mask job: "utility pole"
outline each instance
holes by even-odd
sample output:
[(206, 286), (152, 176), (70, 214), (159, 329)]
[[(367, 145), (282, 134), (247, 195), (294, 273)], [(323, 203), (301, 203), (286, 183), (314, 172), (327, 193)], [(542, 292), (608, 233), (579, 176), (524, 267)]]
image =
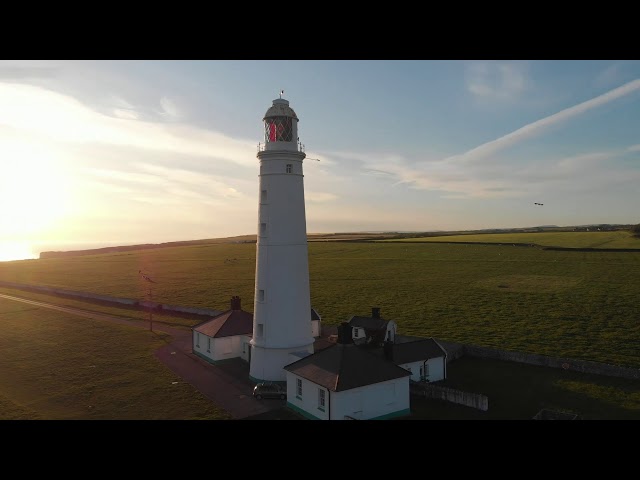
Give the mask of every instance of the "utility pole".
[(149, 302), (149, 327), (150, 331), (153, 331), (153, 311), (152, 298), (153, 300), (152, 293), (152, 284), (156, 282), (147, 275), (140, 270), (139, 269), (139, 273), (145, 281), (149, 282), (149, 288), (148, 292)]

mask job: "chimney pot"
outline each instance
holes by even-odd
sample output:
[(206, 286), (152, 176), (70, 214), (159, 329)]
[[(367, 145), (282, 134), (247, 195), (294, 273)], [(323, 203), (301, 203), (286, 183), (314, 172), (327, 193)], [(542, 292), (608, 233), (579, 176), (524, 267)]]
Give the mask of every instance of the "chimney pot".
[(241, 301), (239, 296), (232, 296), (231, 301), (231, 309), (234, 310), (240, 310), (241, 308)]

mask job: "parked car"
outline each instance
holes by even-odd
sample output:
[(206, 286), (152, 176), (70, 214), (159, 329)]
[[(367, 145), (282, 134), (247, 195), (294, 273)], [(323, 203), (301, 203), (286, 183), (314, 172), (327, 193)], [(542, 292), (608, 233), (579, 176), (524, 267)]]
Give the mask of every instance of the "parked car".
[(259, 383), (254, 387), (253, 394), (254, 397), (259, 400), (269, 398), (283, 399), (283, 400), (287, 398), (286, 390), (278, 384), (274, 383)]

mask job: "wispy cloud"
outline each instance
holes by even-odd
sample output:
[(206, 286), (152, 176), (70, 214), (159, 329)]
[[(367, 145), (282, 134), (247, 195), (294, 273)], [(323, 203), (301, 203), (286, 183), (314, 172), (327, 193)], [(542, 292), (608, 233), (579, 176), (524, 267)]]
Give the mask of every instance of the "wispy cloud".
[(330, 193), (325, 192), (321, 192), (305, 191), (305, 200), (312, 202), (319, 203), (330, 202), (335, 200), (339, 198), (337, 195)]
[(100, 143), (207, 157), (249, 166), (255, 166), (255, 142), (232, 138), (218, 132), (203, 129), (179, 122), (167, 124), (134, 120), (135, 114), (121, 115), (117, 118), (101, 114), (88, 108), (73, 98), (38, 87), (28, 85), (0, 83), (0, 124), (58, 141), (76, 143)]
[(531, 138), (540, 134), (550, 127), (586, 113), (591, 110), (628, 95), (640, 89), (640, 79), (636, 79), (601, 95), (524, 126), (510, 133), (499, 138), (485, 143), (462, 154), (446, 158), (445, 161), (462, 163), (482, 160), (495, 154), (499, 151), (512, 146), (524, 140)]
[(622, 65), (619, 63), (615, 63), (610, 65), (597, 75), (594, 81), (595, 86), (600, 87), (609, 87), (614, 84), (619, 83), (623, 75), (622, 69)]
[(466, 74), (466, 85), (469, 92), (473, 94), (476, 98), (492, 100), (509, 100), (517, 97), (521, 94), (528, 88), (530, 81), (527, 75), (525, 63), (517, 63), (480, 62), (474, 62), (467, 67)]
[(160, 104), (162, 109), (160, 113), (165, 117), (173, 120), (181, 118), (182, 114), (180, 110), (177, 106), (174, 101), (166, 97), (162, 97), (160, 100)]
[(24, 80), (36, 78), (49, 78), (57, 75), (58, 71), (57, 67), (47, 66), (23, 66), (9, 65), (0, 63), (0, 79), (7, 81), (16, 80)]

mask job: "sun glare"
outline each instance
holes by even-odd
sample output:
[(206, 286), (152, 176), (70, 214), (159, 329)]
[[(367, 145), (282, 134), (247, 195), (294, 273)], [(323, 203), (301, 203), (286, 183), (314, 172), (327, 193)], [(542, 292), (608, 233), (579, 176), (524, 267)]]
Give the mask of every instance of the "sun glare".
[(67, 209), (67, 191), (64, 174), (60, 168), (60, 163), (56, 153), (34, 143), (30, 144), (13, 138), (0, 137), (0, 159), (2, 160), (0, 174), (0, 238), (0, 260), (9, 260), (19, 258), (34, 258), (29, 246), (32, 241), (41, 241), (45, 239), (47, 230), (55, 225)]
[(36, 256), (31, 249), (28, 244), (24, 243), (10, 242), (0, 242), (0, 261), (6, 261), (26, 259), (32, 259), (37, 258), (37, 254)]

